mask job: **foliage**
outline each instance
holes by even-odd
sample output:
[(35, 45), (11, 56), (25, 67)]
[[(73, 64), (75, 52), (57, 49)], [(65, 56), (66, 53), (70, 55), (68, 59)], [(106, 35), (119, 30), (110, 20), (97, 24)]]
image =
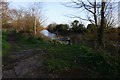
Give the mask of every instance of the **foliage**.
[(87, 27), (88, 32), (95, 32), (96, 30), (96, 28), (94, 24), (88, 24)]
[(86, 30), (83, 24), (80, 24), (78, 20), (74, 20), (71, 24), (72, 27), (71, 30), (72, 33), (82, 33), (86, 32)]
[(83, 45), (71, 45), (73, 46), (60, 45), (60, 46), (49, 48), (48, 49), (49, 52), (47, 56), (46, 62), (48, 66), (48, 69), (53, 72), (56, 73), (60, 73), (68, 71), (82, 68), (86, 71), (88, 75), (92, 75), (88, 77), (90, 77), (94, 76), (95, 77), (97, 73), (97, 76), (110, 76), (108, 77), (114, 76), (118, 76), (119, 74), (119, 69), (120, 71), (119, 66), (120, 66), (118, 61), (113, 57), (109, 54), (104, 51), (105, 52), (96, 51), (90, 48)]
[(54, 24), (56, 23), (48, 25), (48, 31), (49, 31), (58, 35), (62, 35), (63, 36), (68, 34), (69, 25), (67, 24)]
[(11, 60), (9, 56), (11, 54), (9, 53), (12, 49), (12, 48), (11, 44), (7, 41), (7, 39), (9, 32), (2, 32), (2, 57), (3, 61), (2, 59), (3, 63), (2, 61), (3, 65), (6, 64)]
[[(13, 59), (11, 58), (10, 57), (11, 53), (14, 51), (21, 50), (19, 49), (24, 48), (26, 49), (29, 48), (33, 49), (32, 48), (34, 49), (38, 47), (36, 46), (39, 46), (41, 42), (43, 43), (44, 42), (42, 38), (32, 37), (34, 36), (28, 35), (30, 36), (25, 36), (24, 33), (18, 32), (15, 31), (17, 30), (14, 30), (5, 32), (3, 30), (2, 35), (2, 56), (3, 60), (1, 61), (3, 61), (3, 65), (5, 65), (10, 64)], [(19, 45), (21, 48), (19, 48), (18, 49), (18, 45), (17, 45), (15, 45), (16, 43), (17, 41), (17, 44), (19, 44)], [(13, 40), (13, 42), (10, 41)]]
[(69, 25), (65, 24), (61, 24), (57, 25), (55, 30), (55, 32), (56, 30), (59, 35), (64, 35), (62, 36), (66, 35), (69, 27)]
[(49, 72), (56, 74), (60, 74), (66, 72), (70, 72), (75, 70), (79, 71), (83, 70), (87, 73), (87, 77), (95, 77), (99, 76), (104, 77), (104, 76), (113, 77), (118, 77), (120, 69), (119, 60), (114, 56), (113, 56), (105, 51), (97, 51), (91, 48), (81, 44), (82, 45), (77, 44), (69, 45), (59, 44), (61, 43), (54, 45), (50, 42), (52, 41), (47, 42), (42, 39), (43, 38), (38, 38), (31, 36), (25, 36), (21, 33), (17, 33), (16, 31), (11, 31), (13, 32), (3, 32), (3, 55), (3, 61), (8, 62), (11, 60), (9, 57), (10, 54), (8, 52), (4, 52), (5, 51), (10, 51), (11, 53), (12, 48), (10, 43), (7, 42), (8, 34), (14, 34), (19, 42), (19, 43), (23, 45), (27, 48), (29, 45), (29, 48), (33, 48), (34, 49), (38, 48), (44, 50), (47, 54), (46, 53), (44, 57), (45, 59), (45, 63), (47, 67)]
[(57, 25), (56, 23), (52, 23), (48, 25), (47, 28), (48, 31), (54, 33), (54, 31)]
[(48, 31), (49, 31), (58, 35), (64, 36), (71, 35), (73, 34), (71, 33), (75, 34), (73, 33), (82, 33), (86, 32), (86, 29), (83, 24), (80, 24), (78, 20), (74, 20), (71, 24), (71, 28), (72, 27), (71, 29), (68, 24), (55, 24), (57, 23), (49, 24), (48, 27)]
[[(64, 71), (68, 71), (70, 66), (68, 63), (63, 60), (59, 59), (51, 59), (51, 60), (47, 62), (49, 70), (49, 71), (53, 71), (53, 74), (55, 70), (57, 72)], [(69, 66), (69, 67), (68, 68), (68, 66)]]
[(1, 22), (3, 26), (2, 25), (3, 29), (5, 26), (5, 29), (7, 24), (8, 26), (8, 23), (11, 17), (9, 15), (9, 11), (10, 13), (9, 8), (10, 10), (9, 6), (9, 2), (4, 0), (2, 0), (1, 2), (0, 0), (0, 5), (1, 9), (0, 10), (0, 14), (2, 21), (3, 22)]
[[(14, 10), (15, 9), (11, 10), (11, 15), (13, 19), (11, 25), (12, 23), (12, 28), (18, 31), (32, 31), (30, 32), (34, 31), (34, 28), (35, 18), (37, 18), (37, 16), (31, 15), (33, 14), (28, 11), (23, 11), (22, 9)], [(37, 27), (41, 25), (40, 24), (39, 19), (36, 19), (36, 25)], [(15, 16), (15, 17), (14, 18), (14, 16)]]

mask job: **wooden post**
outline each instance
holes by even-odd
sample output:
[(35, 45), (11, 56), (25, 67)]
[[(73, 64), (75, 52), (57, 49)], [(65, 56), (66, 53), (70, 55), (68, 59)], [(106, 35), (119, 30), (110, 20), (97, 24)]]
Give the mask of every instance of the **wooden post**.
[(54, 37), (52, 39), (54, 45), (56, 45), (56, 41)]
[(68, 38), (67, 41), (68, 41), (68, 45), (70, 45), (70, 38)]
[(36, 18), (35, 16), (34, 28), (34, 34), (36, 37)]

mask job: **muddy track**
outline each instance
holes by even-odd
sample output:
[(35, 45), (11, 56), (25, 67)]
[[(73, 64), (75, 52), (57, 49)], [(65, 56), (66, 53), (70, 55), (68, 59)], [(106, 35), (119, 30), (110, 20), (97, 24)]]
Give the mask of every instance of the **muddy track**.
[[(4, 66), (3, 67), (3, 72), (2, 74), (3, 78), (26, 78), (24, 77), (31, 78), (46, 77), (46, 75), (45, 77), (46, 73), (43, 74), (44, 71), (40, 70), (43, 69), (44, 69), (43, 61), (42, 56), (43, 55), (46, 53), (41, 50), (35, 50), (29, 49), (27, 50), (21, 50), (17, 52), (14, 52), (13, 55), (12, 53), (10, 57), (15, 60), (14, 61), (14, 62), (11, 63), (11, 64)], [(40, 73), (42, 74), (37, 74), (36, 70), (37, 71)], [(49, 76), (48, 73), (47, 75)], [(43, 76), (40, 76), (41, 75)]]
[(13, 61), (7, 65), (3, 66), (2, 73), (2, 78), (50, 78), (54, 76), (52, 75), (51, 77), (51, 74), (50, 74), (46, 71), (45, 66), (43, 63), (43, 55), (47, 53), (44, 50), (40, 49), (31, 49), (25, 48), (25, 46), (20, 44), (15, 38), (14, 35), (10, 35), (8, 40), (9, 40), (10, 43), (14, 46), (20, 49), (17, 52), (16, 50), (11, 53), (10, 58), (14, 60)]

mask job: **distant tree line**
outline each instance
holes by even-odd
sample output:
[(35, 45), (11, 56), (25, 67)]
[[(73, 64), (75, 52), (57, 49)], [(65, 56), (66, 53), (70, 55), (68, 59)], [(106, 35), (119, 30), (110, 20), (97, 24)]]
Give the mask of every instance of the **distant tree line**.
[[(75, 20), (69, 24), (59, 24), (53, 23), (49, 24), (47, 28), (49, 32), (55, 33), (57, 36), (70, 37), (71, 37), (71, 40), (73, 40), (73, 39), (77, 41), (78, 40), (80, 39), (76, 38), (80, 36), (82, 37), (82, 39), (81, 41), (78, 42), (80, 42), (84, 41), (85, 43), (90, 41), (90, 45), (91, 44), (93, 43), (91, 42), (96, 43), (97, 39), (96, 41), (97, 37), (97, 26), (96, 28), (95, 24), (88, 24), (87, 27), (83, 26), (85, 25), (79, 22), (81, 21)], [(107, 43), (112, 42), (110, 41), (114, 42), (117, 42), (118, 40), (118, 35), (119, 37), (118, 33), (118, 29), (119, 28), (112, 26), (109, 27), (104, 30), (104, 34), (105, 40), (103, 40)]]
[(73, 33), (82, 33), (86, 32), (86, 29), (84, 25), (79, 23), (79, 21), (77, 20), (73, 20), (75, 21), (71, 22), (71, 24), (57, 24), (55, 23), (49, 24), (47, 28), (48, 30), (49, 31), (58, 35), (66, 36)]

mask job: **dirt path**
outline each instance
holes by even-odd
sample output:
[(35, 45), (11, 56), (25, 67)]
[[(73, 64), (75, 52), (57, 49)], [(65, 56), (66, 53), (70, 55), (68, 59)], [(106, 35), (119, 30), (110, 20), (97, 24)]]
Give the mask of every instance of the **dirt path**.
[(11, 42), (13, 46), (15, 46), (20, 49), (19, 51), (15, 51), (11, 53), (10, 58), (14, 59), (13, 60), (13, 62), (8, 65), (4, 66), (3, 65), (2, 72), (2, 77), (5, 78), (49, 78), (54, 76), (52, 75), (47, 72), (46, 73), (45, 66), (43, 64), (43, 55), (46, 54), (42, 49), (27, 49), (23, 47), (25, 46), (21, 46), (18, 42), (17, 44), (17, 41), (14, 36), (10, 36), (10, 40), (9, 38), (10, 44)]
[[(42, 63), (43, 63), (42, 56), (44, 53), (43, 53), (39, 50), (25, 50), (27, 51), (23, 51), (17, 52), (15, 53), (10, 56), (11, 57), (16, 61), (11, 64), (6, 66), (4, 66), (3, 71), (3, 78), (26, 78), (24, 77), (31, 78), (46, 77), (48, 75), (49, 77), (49, 75), (44, 73), (45, 72), (41, 70), (43, 69), (44, 71), (44, 67)], [(39, 72), (36, 72), (37, 71)], [(40, 73), (42, 74), (39, 74)]]

